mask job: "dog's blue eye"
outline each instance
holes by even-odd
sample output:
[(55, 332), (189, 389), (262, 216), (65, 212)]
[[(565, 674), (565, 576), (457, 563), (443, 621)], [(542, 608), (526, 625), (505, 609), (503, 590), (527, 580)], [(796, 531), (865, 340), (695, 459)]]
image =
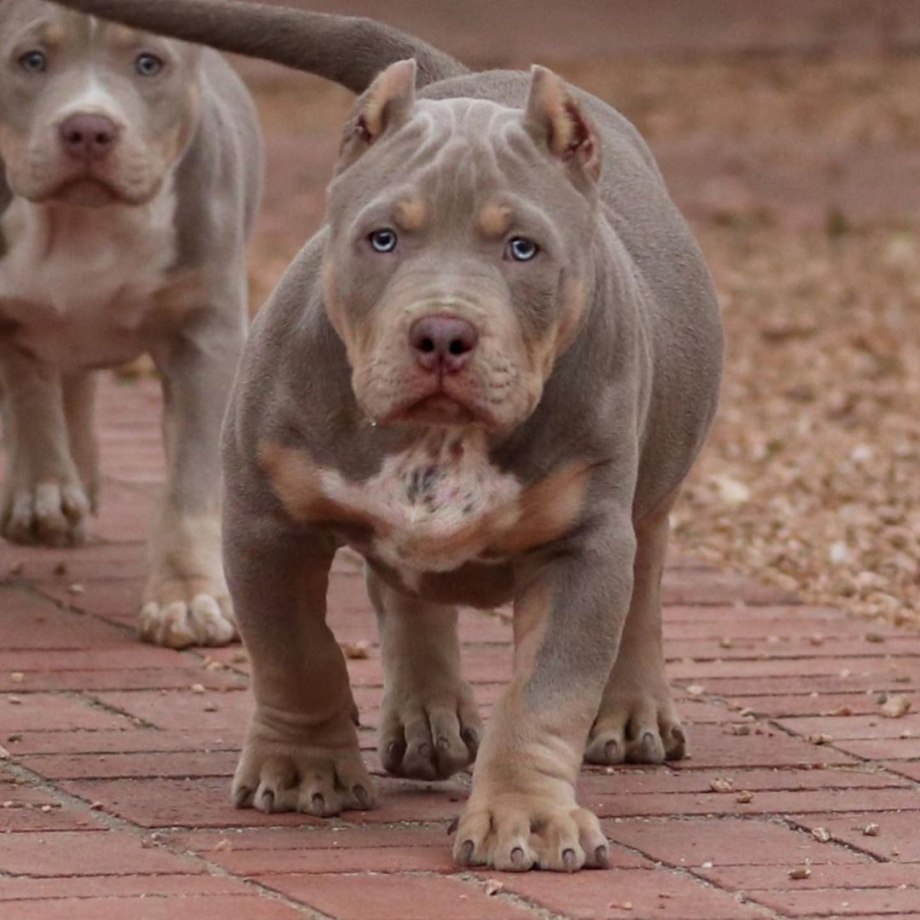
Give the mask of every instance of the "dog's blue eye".
[(369, 234), (368, 239), (375, 252), (382, 253), (392, 253), (396, 248), (398, 240), (397, 234), (392, 230), (387, 228), (376, 230)]
[(164, 63), (162, 59), (155, 55), (148, 53), (142, 53), (135, 59), (135, 68), (138, 74), (145, 77), (152, 77), (157, 75), (164, 69)]
[(527, 262), (533, 260), (540, 251), (539, 246), (532, 240), (522, 237), (515, 237), (508, 241), (508, 251), (512, 259), (519, 262)]
[(47, 71), (48, 61), (47, 56), (44, 52), (37, 50), (30, 50), (19, 57), (19, 63), (23, 70), (32, 73), (40, 73)]

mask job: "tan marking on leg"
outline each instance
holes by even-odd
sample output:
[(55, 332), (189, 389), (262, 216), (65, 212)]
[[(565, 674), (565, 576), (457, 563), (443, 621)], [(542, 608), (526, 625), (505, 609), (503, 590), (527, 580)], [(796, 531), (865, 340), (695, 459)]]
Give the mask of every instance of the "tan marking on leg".
[(346, 523), (364, 526), (379, 534), (388, 532), (388, 524), (366, 511), (337, 501), (327, 495), (322, 484), (323, 470), (315, 464), (306, 452), (271, 442), (265, 442), (259, 446), (259, 461), (271, 484), (273, 490), (290, 516), (299, 521), (320, 523)]
[(500, 555), (515, 555), (557, 539), (573, 528), (582, 514), (591, 468), (583, 463), (571, 463), (554, 472), (527, 490), (518, 501), (517, 518), (512, 527), (502, 530), (500, 518), (494, 522), (494, 538), (489, 547), (490, 552)]

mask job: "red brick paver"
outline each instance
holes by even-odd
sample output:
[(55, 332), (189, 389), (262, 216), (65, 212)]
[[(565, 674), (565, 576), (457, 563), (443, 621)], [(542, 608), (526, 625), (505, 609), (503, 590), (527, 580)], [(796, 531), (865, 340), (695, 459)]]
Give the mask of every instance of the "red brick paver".
[[(442, 784), (418, 784), (382, 777), (373, 747), (382, 689), (379, 651), (356, 559), (339, 558), (330, 593), (331, 619), (341, 641), (370, 640), (370, 658), (348, 662), (364, 721), (360, 739), (383, 792), (379, 810), (329, 821), (232, 809), (228, 785), (248, 711), (247, 662), (240, 648), (178, 652), (138, 644), (131, 628), (142, 575), (144, 520), (162, 470), (159, 448), (134, 452), (134, 443), (151, 444), (159, 402), (153, 382), (122, 384), (108, 380), (102, 388), (103, 463), (107, 476), (102, 535), (78, 551), (3, 549), (0, 613), (5, 629), (0, 665), (0, 912), (4, 920), (104, 920), (111, 917), (272, 920), (298, 916), (364, 920), (653, 917), (718, 918), (828, 916), (920, 916), (920, 726), (914, 709), (900, 718), (884, 718), (880, 705), (886, 694), (900, 694), (917, 706), (917, 635), (863, 624), (832, 610), (804, 607), (777, 592), (678, 557), (666, 573), (667, 658), (678, 698), (691, 729), (692, 758), (660, 768), (585, 769), (580, 797), (599, 814), (613, 846), (614, 870), (567, 877), (454, 872), (446, 829), (467, 794), (468, 776)], [(466, 664), (487, 714), (510, 670), (510, 625), (499, 615), (465, 611), (460, 620)]]

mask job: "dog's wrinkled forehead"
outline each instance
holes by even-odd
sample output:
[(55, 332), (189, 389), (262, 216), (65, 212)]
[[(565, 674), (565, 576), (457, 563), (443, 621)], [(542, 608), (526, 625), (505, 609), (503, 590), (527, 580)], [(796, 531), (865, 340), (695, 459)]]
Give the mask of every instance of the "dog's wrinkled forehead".
[(523, 200), (552, 212), (582, 210), (586, 202), (554, 163), (548, 160), (525, 129), (521, 111), (491, 101), (471, 99), (418, 100), (406, 125), (381, 141), (331, 185), (329, 198), (332, 217), (352, 208), (357, 208), (397, 188), (399, 196), (415, 195), (432, 207), (437, 220), (443, 224), (467, 215), (489, 201)]

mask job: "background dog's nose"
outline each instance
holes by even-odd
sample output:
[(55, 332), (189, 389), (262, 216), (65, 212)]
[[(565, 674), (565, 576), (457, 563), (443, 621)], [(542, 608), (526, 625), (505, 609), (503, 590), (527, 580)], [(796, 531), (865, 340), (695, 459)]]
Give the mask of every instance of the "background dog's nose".
[(410, 344), (419, 365), (426, 370), (433, 371), (442, 366), (450, 373), (461, 371), (468, 362), (478, 340), (478, 334), (475, 328), (467, 321), (457, 318), (445, 316), (429, 316), (417, 320), (412, 326), (410, 332)]
[(61, 143), (68, 154), (74, 157), (84, 159), (98, 159), (106, 155), (114, 146), (118, 136), (118, 126), (106, 116), (95, 114), (76, 114), (69, 117), (59, 127)]

